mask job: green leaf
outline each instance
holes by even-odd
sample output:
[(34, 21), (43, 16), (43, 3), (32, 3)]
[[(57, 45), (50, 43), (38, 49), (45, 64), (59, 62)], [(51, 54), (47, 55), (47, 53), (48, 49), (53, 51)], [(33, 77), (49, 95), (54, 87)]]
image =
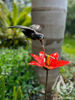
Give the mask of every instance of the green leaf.
[(16, 4), (16, 3), (13, 2), (13, 9), (12, 13), (13, 25), (15, 25), (15, 22), (18, 16), (18, 8)]
[(16, 87), (14, 85), (13, 90), (13, 100), (17, 100), (17, 96)]

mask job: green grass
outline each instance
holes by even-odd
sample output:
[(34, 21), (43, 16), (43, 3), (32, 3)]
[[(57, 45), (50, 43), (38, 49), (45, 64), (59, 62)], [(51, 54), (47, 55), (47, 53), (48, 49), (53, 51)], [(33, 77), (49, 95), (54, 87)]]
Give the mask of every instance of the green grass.
[(66, 51), (66, 53), (75, 55), (75, 39), (73, 38), (74, 39), (66, 38), (65, 37), (64, 42), (62, 48), (65, 53)]

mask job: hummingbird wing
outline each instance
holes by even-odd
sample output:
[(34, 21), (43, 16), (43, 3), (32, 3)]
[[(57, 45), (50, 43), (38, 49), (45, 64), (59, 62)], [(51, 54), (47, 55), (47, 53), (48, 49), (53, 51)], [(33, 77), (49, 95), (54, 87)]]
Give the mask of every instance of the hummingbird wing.
[(23, 29), (26, 30), (24, 29), (28, 30), (32, 30), (33, 32), (33, 29), (29, 27), (18, 25), (14, 26), (7, 27), (9, 28), (18, 28)]
[(14, 26), (7, 27), (9, 28), (17, 28), (24, 29), (22, 31), (27, 37), (35, 40), (36, 39), (41, 40), (39, 39), (43, 39), (44, 35), (43, 37), (43, 34), (36, 32), (36, 30), (31, 27), (21, 26), (22, 25), (18, 25)]
[(36, 39), (36, 31), (33, 29), (29, 27), (18, 25), (14, 26), (7, 27), (9, 28), (17, 28), (24, 29), (22, 31), (26, 37), (27, 36), (28, 38), (35, 39)]
[(41, 29), (40, 25), (36, 24), (34, 24), (29, 27), (37, 31), (40, 31)]

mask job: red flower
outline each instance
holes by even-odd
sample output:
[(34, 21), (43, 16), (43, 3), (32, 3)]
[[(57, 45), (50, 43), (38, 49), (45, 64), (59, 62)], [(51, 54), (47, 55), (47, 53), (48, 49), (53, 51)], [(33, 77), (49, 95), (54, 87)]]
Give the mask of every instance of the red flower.
[(47, 57), (45, 57), (46, 55), (42, 50), (39, 54), (39, 56), (34, 54), (31, 54), (31, 56), (37, 61), (32, 61), (28, 64), (42, 67), (52, 70), (50, 69), (53, 69), (66, 65), (70, 63), (69, 61), (59, 60), (58, 62), (59, 54), (58, 53), (54, 53), (50, 55), (47, 55)]

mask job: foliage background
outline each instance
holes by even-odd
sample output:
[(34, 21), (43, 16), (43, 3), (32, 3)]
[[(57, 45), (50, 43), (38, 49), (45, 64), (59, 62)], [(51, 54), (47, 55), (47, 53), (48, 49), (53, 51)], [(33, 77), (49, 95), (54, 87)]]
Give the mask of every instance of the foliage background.
[(69, 37), (74, 37), (75, 35), (75, 12), (74, 14), (75, 10), (75, 1), (73, 0), (68, 0), (68, 10), (67, 19), (66, 32)]

